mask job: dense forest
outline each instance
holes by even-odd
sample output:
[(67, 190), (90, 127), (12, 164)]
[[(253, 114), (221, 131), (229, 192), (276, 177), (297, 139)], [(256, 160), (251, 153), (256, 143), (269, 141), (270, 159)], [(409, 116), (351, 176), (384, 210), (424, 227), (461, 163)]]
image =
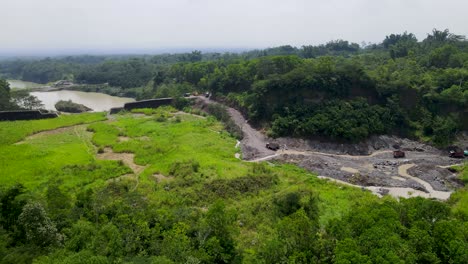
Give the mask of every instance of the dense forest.
[(381, 43), (363, 46), (340, 40), (317, 46), (304, 46), (300, 48), (284, 46), (235, 54), (203, 53), (196, 51), (190, 53), (132, 57), (106, 57), (84, 56), (49, 58), (32, 61), (16, 60), (0, 62), (0, 74), (8, 78), (16, 78), (33, 82), (46, 83), (62, 79), (69, 79), (84, 85), (78, 89), (131, 96), (141, 99), (158, 97), (179, 96), (186, 92), (209, 91), (217, 98), (239, 109), (253, 122), (268, 129), (270, 135), (274, 137), (289, 135), (301, 137), (323, 137), (331, 139), (356, 142), (375, 134), (395, 134), (432, 142), (441, 146), (449, 144), (458, 131), (467, 129), (468, 71), (468, 44), (463, 36), (436, 29), (420, 42), (412, 33), (390, 34)]

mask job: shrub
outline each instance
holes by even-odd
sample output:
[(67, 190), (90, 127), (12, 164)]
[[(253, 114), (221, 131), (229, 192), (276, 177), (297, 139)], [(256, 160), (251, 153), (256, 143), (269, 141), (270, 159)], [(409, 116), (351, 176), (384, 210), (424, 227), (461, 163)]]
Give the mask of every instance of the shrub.
[(181, 120), (180, 116), (176, 116), (174, 120), (175, 123), (180, 123), (181, 121)]
[(318, 202), (319, 200), (317, 195), (308, 190), (301, 190), (297, 191), (292, 191), (284, 193), (278, 194), (274, 199), (274, 204), (277, 206), (280, 216), (287, 216), (292, 214), (302, 208), (304, 209), (310, 219), (318, 219), (319, 214), (318, 209)]
[(92, 111), (92, 109), (87, 107), (84, 105), (75, 103), (70, 100), (69, 101), (65, 101), (61, 100), (55, 104), (55, 108), (59, 111), (63, 112), (76, 113), (80, 113), (90, 111)]
[(167, 121), (167, 117), (162, 114), (158, 116), (155, 120), (158, 122), (163, 122)]
[(169, 172), (169, 174), (173, 176), (182, 178), (186, 178), (199, 171), (200, 164), (196, 161), (191, 159), (192, 160), (174, 162), (171, 166)]
[(224, 197), (222, 198), (234, 197), (240, 194), (251, 193), (257, 194), (261, 189), (267, 189), (276, 184), (277, 180), (277, 175), (248, 175), (250, 176), (241, 177), (233, 179), (225, 180), (227, 179), (217, 179), (205, 184), (203, 189), (209, 191), (208, 195), (209, 194), (213, 195), (217, 197)]
[(231, 118), (226, 107), (222, 105), (218, 104), (209, 104), (207, 108), (207, 112), (210, 114), (214, 116), (219, 120), (224, 123), (225, 127), (225, 128), (231, 135), (239, 140), (243, 138), (243, 134), (241, 129)]
[(177, 109), (181, 110), (189, 106), (190, 105), (190, 101), (188, 99), (181, 97), (176, 97), (178, 98), (174, 98), (172, 105)]

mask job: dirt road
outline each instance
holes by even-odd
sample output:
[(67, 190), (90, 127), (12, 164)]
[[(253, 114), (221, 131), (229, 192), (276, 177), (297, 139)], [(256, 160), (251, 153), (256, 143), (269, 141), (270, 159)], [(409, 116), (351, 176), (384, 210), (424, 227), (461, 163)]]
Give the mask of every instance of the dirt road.
[[(252, 127), (239, 111), (231, 107), (227, 107), (228, 112), (233, 120), (241, 129), (243, 133), (243, 138), (240, 145), (242, 151), (242, 155), (245, 160), (249, 160), (266, 157), (275, 154), (275, 152), (266, 148), (266, 144), (268, 140), (264, 135)], [(195, 98), (200, 101), (204, 104), (218, 103), (214, 101), (202, 96)]]

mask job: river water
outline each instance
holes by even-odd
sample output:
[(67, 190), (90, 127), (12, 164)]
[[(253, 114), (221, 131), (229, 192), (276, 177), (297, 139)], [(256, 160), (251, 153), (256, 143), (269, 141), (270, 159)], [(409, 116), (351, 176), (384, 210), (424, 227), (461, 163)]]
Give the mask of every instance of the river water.
[[(31, 92), (30, 94), (35, 96), (44, 103), (44, 108), (48, 110), (55, 110), (55, 104), (61, 100), (71, 100), (76, 103), (84, 105), (96, 111), (107, 111), (114, 107), (122, 107), (126, 103), (136, 101), (132, 98), (129, 98), (113, 96), (101, 93), (86, 92), (67, 90), (60, 90), (62, 91), (42, 92)], [(10, 88), (22, 89), (43, 87), (46, 85), (18, 80), (7, 80), (10, 84)]]
[(94, 111), (107, 111), (111, 108), (116, 107), (122, 107), (126, 103), (136, 101), (132, 98), (118, 97), (100, 93), (88, 92), (75, 91), (67, 90), (60, 90), (62, 91), (44, 92), (31, 92), (31, 96), (32, 95), (36, 96), (39, 100), (41, 100), (45, 107), (45, 109), (52, 110), (56, 110), (55, 105), (58, 101), (63, 100), (71, 100), (76, 103), (85, 105), (90, 108)]

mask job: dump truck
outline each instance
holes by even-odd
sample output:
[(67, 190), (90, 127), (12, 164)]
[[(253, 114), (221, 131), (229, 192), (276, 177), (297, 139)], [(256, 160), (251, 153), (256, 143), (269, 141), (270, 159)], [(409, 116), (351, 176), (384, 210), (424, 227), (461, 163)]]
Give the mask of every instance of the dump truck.
[(267, 143), (266, 145), (266, 149), (267, 147), (268, 149), (276, 151), (277, 150), (280, 148), (280, 145), (276, 143)]
[(453, 150), (449, 152), (449, 157), (454, 158), (464, 158), (464, 156), (465, 156), (463, 151), (453, 151)]
[(393, 157), (396, 158), (404, 158), (405, 156), (405, 152), (400, 150), (395, 150), (397, 151), (393, 151)]

